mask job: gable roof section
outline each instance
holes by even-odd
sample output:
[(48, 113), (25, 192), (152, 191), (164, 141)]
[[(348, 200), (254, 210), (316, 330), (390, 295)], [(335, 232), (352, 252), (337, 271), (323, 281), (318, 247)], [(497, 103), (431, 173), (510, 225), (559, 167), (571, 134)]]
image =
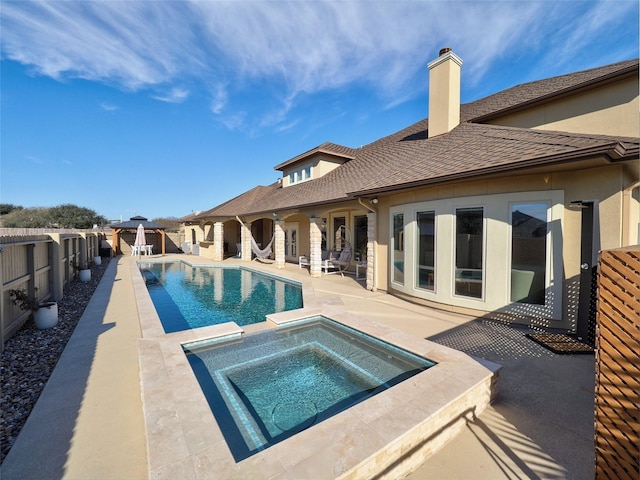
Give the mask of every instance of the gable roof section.
[(125, 229), (132, 230), (136, 229), (141, 223), (145, 229), (165, 230), (165, 227), (158, 224), (154, 222), (150, 221), (146, 218), (141, 216), (135, 216), (126, 221), (119, 223), (109, 225), (110, 228), (115, 229)]
[(512, 87), (489, 96), (461, 106), (461, 121), (482, 122), (503, 115), (508, 112), (520, 110), (534, 104), (540, 104), (553, 99), (576, 93), (597, 84), (602, 84), (613, 81), (628, 75), (638, 75), (639, 61), (635, 59), (605, 66), (526, 83)]
[(327, 142), (325, 142), (319, 146), (284, 162), (275, 166), (274, 170), (282, 170), (287, 167), (318, 154), (327, 154), (333, 156), (340, 157), (346, 160), (350, 160), (354, 158), (357, 150), (352, 148)]

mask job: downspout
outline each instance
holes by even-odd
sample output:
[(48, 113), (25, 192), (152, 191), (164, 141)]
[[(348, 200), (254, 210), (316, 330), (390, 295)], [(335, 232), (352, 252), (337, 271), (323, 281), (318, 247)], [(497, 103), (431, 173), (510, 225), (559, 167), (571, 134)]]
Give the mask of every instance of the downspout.
[(640, 223), (635, 225), (635, 233), (632, 229), (634, 225), (633, 221), (638, 219), (633, 217), (632, 202), (632, 194), (633, 190), (640, 187), (640, 182), (637, 181), (624, 188), (622, 194), (622, 225), (621, 234), (622, 238), (620, 244), (623, 247), (635, 244), (640, 241)]
[(361, 197), (358, 197), (357, 199), (359, 204), (363, 207), (371, 212), (376, 214), (378, 213), (376, 209), (369, 205), (364, 204)]

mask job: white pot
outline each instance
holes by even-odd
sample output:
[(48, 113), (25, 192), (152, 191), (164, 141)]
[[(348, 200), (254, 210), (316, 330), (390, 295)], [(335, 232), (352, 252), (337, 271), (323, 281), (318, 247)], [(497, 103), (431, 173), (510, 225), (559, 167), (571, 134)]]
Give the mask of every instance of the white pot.
[(56, 302), (51, 302), (41, 307), (33, 313), (35, 324), (38, 329), (46, 329), (50, 328), (54, 326), (58, 323), (58, 306)]
[(93, 259), (94, 264), (97, 265), (101, 265), (101, 257), (99, 256), (94, 256)]
[(89, 269), (83, 269), (79, 270), (79, 277), (80, 281), (85, 282), (85, 283), (90, 281), (91, 277), (91, 270)]

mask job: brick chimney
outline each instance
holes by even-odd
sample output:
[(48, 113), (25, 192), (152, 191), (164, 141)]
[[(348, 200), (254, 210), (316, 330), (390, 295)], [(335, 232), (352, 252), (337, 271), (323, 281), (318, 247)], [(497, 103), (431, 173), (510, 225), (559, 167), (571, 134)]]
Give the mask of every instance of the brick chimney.
[(432, 137), (449, 132), (460, 123), (460, 76), (462, 61), (450, 48), (442, 48), (439, 53), (439, 57), (428, 64), (429, 74), (429, 121), (428, 136)]

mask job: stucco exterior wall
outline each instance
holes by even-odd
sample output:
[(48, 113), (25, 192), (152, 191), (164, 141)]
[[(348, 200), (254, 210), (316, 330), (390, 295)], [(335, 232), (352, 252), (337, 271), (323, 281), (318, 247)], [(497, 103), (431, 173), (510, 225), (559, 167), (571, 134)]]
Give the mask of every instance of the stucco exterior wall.
[(618, 82), (609, 84), (592, 91), (580, 93), (523, 111), (511, 114), (490, 121), (487, 123), (506, 126), (564, 131), (568, 132), (636, 137), (640, 137), (640, 126), (638, 78), (628, 78)]
[[(550, 326), (558, 328), (572, 328), (578, 304), (575, 296), (580, 269), (581, 212), (569, 206), (571, 201), (582, 200), (593, 201), (596, 205), (594, 264), (599, 250), (620, 247), (623, 243), (623, 186), (637, 180), (637, 169), (622, 165), (608, 165), (595, 168), (512, 176), (420, 189), (388, 197), (381, 197), (378, 205), (379, 215), (378, 243), (376, 255), (379, 260), (376, 282), (379, 289), (410, 296), (421, 303), (429, 303), (443, 308), (478, 314), (510, 311), (509, 300), (505, 292), (509, 291), (510, 231), (508, 220), (508, 202), (549, 201), (552, 206), (551, 227), (553, 239), (549, 262), (555, 262), (551, 292), (557, 299), (553, 300), (554, 305), (547, 309), (517, 309), (525, 316), (541, 318), (547, 315), (554, 320)], [(437, 222), (436, 253), (438, 266), (446, 268), (437, 272), (440, 282), (437, 294), (418, 290), (413, 286), (414, 270), (409, 265), (404, 286), (392, 283), (390, 276), (389, 253), (391, 233), (391, 216), (393, 212), (405, 212), (405, 224), (411, 221), (416, 211), (437, 209), (442, 218)], [(451, 294), (452, 288), (453, 236), (455, 206), (481, 205), (485, 208), (486, 224), (485, 239), (486, 269), (485, 295), (483, 300), (461, 298)], [(412, 239), (413, 231), (407, 230), (405, 234), (405, 262), (411, 264), (415, 249)], [(637, 201), (631, 220), (639, 215)]]

